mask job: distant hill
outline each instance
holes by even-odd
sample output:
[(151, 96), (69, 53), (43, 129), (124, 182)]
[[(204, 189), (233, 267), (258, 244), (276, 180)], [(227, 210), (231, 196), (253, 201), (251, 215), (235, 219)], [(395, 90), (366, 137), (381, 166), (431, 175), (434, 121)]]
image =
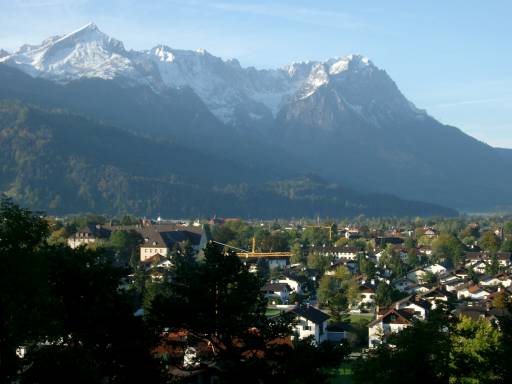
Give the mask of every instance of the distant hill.
[(117, 214), (128, 212), (141, 215), (192, 216), (210, 216), (215, 215), (270, 218), (279, 217), (325, 215), (342, 217), (363, 214), (370, 216), (393, 215), (455, 215), (455, 211), (431, 204), (404, 201), (393, 196), (363, 194), (325, 182), (321, 179), (303, 176), (288, 180), (253, 183), (264, 176), (239, 165), (235, 158), (231, 161), (198, 152), (168, 141), (145, 138), (61, 109), (47, 110), (17, 101), (0, 101), (0, 190), (27, 206), (57, 214), (92, 212)]

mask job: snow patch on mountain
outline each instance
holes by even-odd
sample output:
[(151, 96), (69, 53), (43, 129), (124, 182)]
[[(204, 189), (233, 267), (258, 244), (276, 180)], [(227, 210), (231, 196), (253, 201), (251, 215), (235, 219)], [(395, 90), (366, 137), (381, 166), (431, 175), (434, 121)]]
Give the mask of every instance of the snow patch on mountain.
[(33, 76), (46, 78), (61, 82), (67, 82), (82, 78), (120, 79), (131, 84), (148, 85), (158, 92), (166, 88), (190, 87), (205, 103), (212, 112), (223, 122), (234, 123), (245, 115), (248, 120), (260, 120), (255, 116), (263, 116), (269, 114), (276, 116), (283, 106), (293, 101), (308, 98), (317, 92), (319, 88), (326, 86), (347, 73), (370, 73), (377, 68), (366, 57), (355, 55), (331, 59), (324, 62), (312, 61), (295, 63), (279, 69), (261, 70), (253, 67), (243, 68), (236, 59), (224, 60), (211, 54), (202, 48), (195, 51), (174, 49), (164, 45), (159, 45), (147, 51), (127, 51), (122, 42), (112, 38), (100, 31), (95, 24), (91, 23), (75, 31), (61, 36), (54, 36), (45, 40), (39, 45), (25, 45), (12, 54), (0, 54), (0, 62), (16, 67)]

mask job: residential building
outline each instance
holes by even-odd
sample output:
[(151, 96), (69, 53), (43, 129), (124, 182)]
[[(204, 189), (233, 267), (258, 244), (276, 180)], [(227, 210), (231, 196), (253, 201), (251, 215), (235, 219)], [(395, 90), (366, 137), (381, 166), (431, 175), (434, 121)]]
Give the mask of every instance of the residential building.
[(319, 309), (307, 304), (295, 307), (290, 311), (296, 316), (297, 322), (295, 326), (295, 331), (299, 339), (303, 339), (308, 337), (313, 336), (316, 344), (320, 344), (322, 342), (327, 340), (327, 321), (331, 317)]

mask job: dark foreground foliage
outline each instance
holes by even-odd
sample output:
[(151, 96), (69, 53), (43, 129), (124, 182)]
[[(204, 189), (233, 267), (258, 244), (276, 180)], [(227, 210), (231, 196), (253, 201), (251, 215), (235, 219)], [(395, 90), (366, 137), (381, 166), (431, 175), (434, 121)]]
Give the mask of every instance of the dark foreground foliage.
[[(46, 242), (48, 227), (45, 219), (6, 200), (0, 202), (0, 329), (0, 383), (155, 383), (177, 381), (194, 382), (216, 378), (217, 382), (290, 383), (327, 382), (329, 368), (337, 367), (348, 353), (346, 347), (326, 344), (316, 346), (309, 340), (291, 341), (291, 318), (284, 316), (270, 321), (265, 315), (266, 304), (260, 292), (262, 282), (258, 276), (250, 273), (235, 255), (224, 255), (220, 248), (210, 245), (204, 250), (204, 260), (197, 261), (188, 248), (176, 250), (174, 270), (171, 281), (151, 285), (153, 292), (143, 303), (146, 312), (144, 317), (133, 316), (141, 303), (129, 292), (119, 289), (121, 278), (130, 272), (117, 266), (110, 253), (98, 248), (94, 250), (83, 248), (73, 250), (63, 245), (50, 245)], [(187, 366), (183, 362), (183, 352), (169, 356), (176, 348), (168, 337), (178, 331), (187, 333), (187, 344), (207, 348), (198, 357), (198, 365)]]

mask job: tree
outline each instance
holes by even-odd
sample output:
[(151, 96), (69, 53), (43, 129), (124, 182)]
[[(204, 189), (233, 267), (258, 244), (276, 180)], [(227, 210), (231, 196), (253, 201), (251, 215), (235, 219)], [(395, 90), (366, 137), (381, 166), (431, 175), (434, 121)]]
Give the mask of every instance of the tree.
[(387, 307), (393, 303), (394, 301), (399, 300), (402, 296), (402, 294), (389, 285), (384, 282), (380, 281), (377, 286), (375, 294), (375, 303), (381, 307)]
[[(150, 354), (152, 337), (146, 334), (141, 321), (133, 316), (134, 309), (129, 302), (127, 296), (118, 289), (123, 270), (114, 266), (108, 253), (84, 248), (72, 249), (61, 244), (47, 245), (46, 238), (48, 231), (46, 220), (39, 215), (18, 207), (9, 201), (1, 201), (0, 206), (0, 328), (0, 382), (41, 383), (68, 382), (91, 383), (124, 383), (130, 380), (141, 381), (143, 376), (156, 381), (159, 372)], [(15, 349), (21, 346), (27, 347), (27, 355), (22, 359), (17, 358)]]
[[(158, 334), (164, 329), (173, 332), (186, 330), (189, 343), (202, 342), (210, 346), (210, 352), (202, 356), (200, 370), (203, 375), (216, 377), (223, 382), (240, 382), (241, 378), (247, 383), (271, 382), (271, 378), (281, 377), (285, 374), (289, 376), (289, 381), (299, 383), (306, 379), (297, 376), (306, 368), (323, 377), (324, 368), (334, 363), (339, 363), (343, 356), (334, 350), (339, 358), (322, 363), (317, 357), (322, 354), (322, 348), (316, 349), (301, 340), (293, 346), (288, 343), (275, 342), (289, 336), (291, 332), (289, 315), (285, 314), (269, 320), (265, 315), (266, 301), (260, 291), (263, 282), (257, 275), (250, 273), (237, 256), (231, 253), (225, 255), (216, 244), (208, 244), (204, 251), (204, 260), (192, 268), (182, 269), (178, 265), (168, 289), (154, 298), (146, 323)], [(318, 366), (299, 358), (295, 353), (301, 350), (307, 353)], [(299, 361), (303, 364), (301, 371), (295, 372), (289, 368)], [(184, 372), (177, 364), (175, 369)]]
[(470, 224), (464, 229), (461, 235), (462, 238), (466, 238), (470, 237), (472, 238), (476, 238), (480, 237), (479, 226)]
[(290, 262), (293, 264), (300, 263), (305, 264), (307, 259), (304, 255), (303, 248), (301, 244), (299, 243), (295, 243), (291, 248), (292, 256)]
[(501, 342), (501, 336), (499, 331), (493, 327), (491, 323), (483, 319), (475, 321), (463, 316), (454, 326), (451, 338), (451, 348), (450, 369), (452, 378), (457, 378), (451, 382), (472, 383), (492, 383), (503, 382), (500, 373), (499, 361)]
[(506, 348), (503, 335), (489, 321), (482, 319), (476, 321), (466, 318), (450, 318), (448, 311), (441, 307), (433, 311), (427, 321), (420, 321), (387, 339), (394, 347), (384, 344), (372, 350), (366, 358), (358, 361), (353, 367), (355, 383), (374, 384), (409, 383), (420, 378), (421, 382), (434, 383), (507, 383), (507, 371), (510, 364), (510, 357), (506, 355)]
[(256, 265), (258, 274), (262, 279), (266, 280), (270, 277), (270, 273), (269, 262), (263, 258), (259, 258), (257, 261)]
[(357, 303), (359, 296), (359, 287), (357, 282), (345, 266), (339, 266), (336, 270), (334, 275), (325, 275), (321, 278), (317, 292), (320, 305), (329, 309), (330, 313), (336, 321), (341, 321), (344, 313), (346, 312), (349, 306)]
[(490, 252), (495, 252), (499, 250), (501, 241), (495, 233), (491, 231), (487, 231), (481, 237), (479, 242), (479, 246), (483, 249)]
[(463, 245), (458, 238), (453, 235), (449, 234), (442, 234), (432, 242), (432, 250), (434, 255), (440, 260), (446, 260), (455, 266), (461, 264), (464, 249)]
[(324, 275), (320, 280), (317, 292), (319, 302), (321, 306), (329, 309), (329, 313), (331, 314), (335, 321), (341, 321), (343, 313), (345, 313), (348, 308), (348, 301), (346, 293), (343, 290), (340, 280), (331, 275)]
[(319, 269), (322, 273), (330, 266), (332, 259), (331, 257), (327, 256), (320, 255), (318, 252), (310, 252), (307, 257), (307, 264), (308, 268), (317, 269)]
[(496, 254), (493, 254), (490, 261), (486, 267), (486, 273), (492, 276), (496, 275), (499, 272), (500, 268), (500, 264)]
[[(29, 352), (24, 362), (27, 368), (23, 371), (22, 382), (33, 382), (34, 377), (41, 383), (62, 382), (73, 378), (76, 373), (85, 370), (82, 382), (101, 383), (101, 382), (122, 383), (144, 380), (144, 376), (156, 381), (160, 372), (150, 353), (154, 339), (143, 326), (142, 319), (133, 316), (135, 310), (124, 293), (118, 290), (119, 282), (124, 271), (114, 266), (108, 254), (85, 248), (71, 249), (67, 247), (46, 247), (41, 250), (47, 263), (45, 279), (49, 284), (50, 305), (49, 310), (49, 326), (45, 327), (44, 336), (37, 341), (51, 342), (47, 346), (30, 340)], [(66, 366), (62, 366), (60, 359), (71, 362)]]
[(512, 252), (512, 239), (507, 239), (502, 243), (500, 251), (501, 250), (503, 252)]
[(406, 262), (409, 266), (413, 268), (419, 266), (421, 262), (415, 249), (409, 249), (407, 253), (407, 257)]
[(395, 277), (402, 277), (406, 274), (406, 269), (403, 264), (401, 260), (400, 256), (393, 246), (394, 245), (388, 244), (379, 261), (380, 264), (385, 266), (392, 271)]
[(506, 295), (504, 291), (501, 291), (496, 293), (493, 299), (492, 303), (493, 307), (498, 309), (501, 310), (505, 310), (509, 304), (509, 300), (507, 295)]
[(303, 240), (309, 244), (313, 244), (317, 246), (325, 244), (329, 244), (331, 243), (328, 237), (329, 236), (328, 231), (322, 228), (314, 227), (309, 227), (304, 230), (302, 236)]
[(116, 260), (120, 265), (124, 265), (133, 264), (133, 258), (139, 259), (137, 251), (139, 246), (143, 241), (141, 235), (135, 231), (113, 231), (110, 236), (109, 240), (106, 245), (106, 246), (114, 251), (116, 255)]
[(432, 284), (430, 283), (435, 283), (437, 280), (437, 276), (433, 273), (429, 271), (428, 271), (422, 276), (421, 280), (425, 283)]
[(410, 249), (414, 249), (415, 247), (415, 243), (413, 238), (409, 237), (405, 240), (404, 245), (404, 247), (409, 250)]
[(470, 266), (468, 270), (468, 279), (473, 282), (476, 283), (478, 283), (479, 280), (478, 275), (474, 269), (473, 266)]
[(44, 244), (45, 239), (49, 231), (47, 221), (28, 210), (20, 208), (7, 199), (0, 199), (0, 351), (0, 382), (12, 382), (19, 363), (15, 352), (17, 347), (25, 344), (28, 340), (39, 338), (44, 332), (44, 328), (47, 322), (46, 310), (49, 302), (47, 290), (44, 281), (44, 260), (38, 251)]
[(419, 322), (395, 335), (390, 336), (387, 340), (395, 346), (390, 348), (388, 344), (383, 344), (370, 351), (365, 359), (361, 359), (353, 365), (354, 382), (358, 384), (402, 384), (414, 382), (419, 380), (424, 383), (441, 384), (448, 383), (449, 375), (448, 371), (449, 363), (450, 341), (449, 334), (443, 331), (448, 324), (448, 319), (433, 315), (427, 322)]
[(362, 255), (358, 255), (358, 259), (357, 257), (358, 263), (359, 271), (363, 274), (369, 279), (371, 279), (375, 277), (376, 272), (376, 268), (374, 263), (370, 260), (365, 257), (367, 256), (360, 254)]
[(70, 234), (68, 232), (66, 227), (64, 226), (63, 226), (59, 228), (54, 230), (53, 230), (48, 239), (48, 243), (53, 244), (66, 244), (68, 238)]

